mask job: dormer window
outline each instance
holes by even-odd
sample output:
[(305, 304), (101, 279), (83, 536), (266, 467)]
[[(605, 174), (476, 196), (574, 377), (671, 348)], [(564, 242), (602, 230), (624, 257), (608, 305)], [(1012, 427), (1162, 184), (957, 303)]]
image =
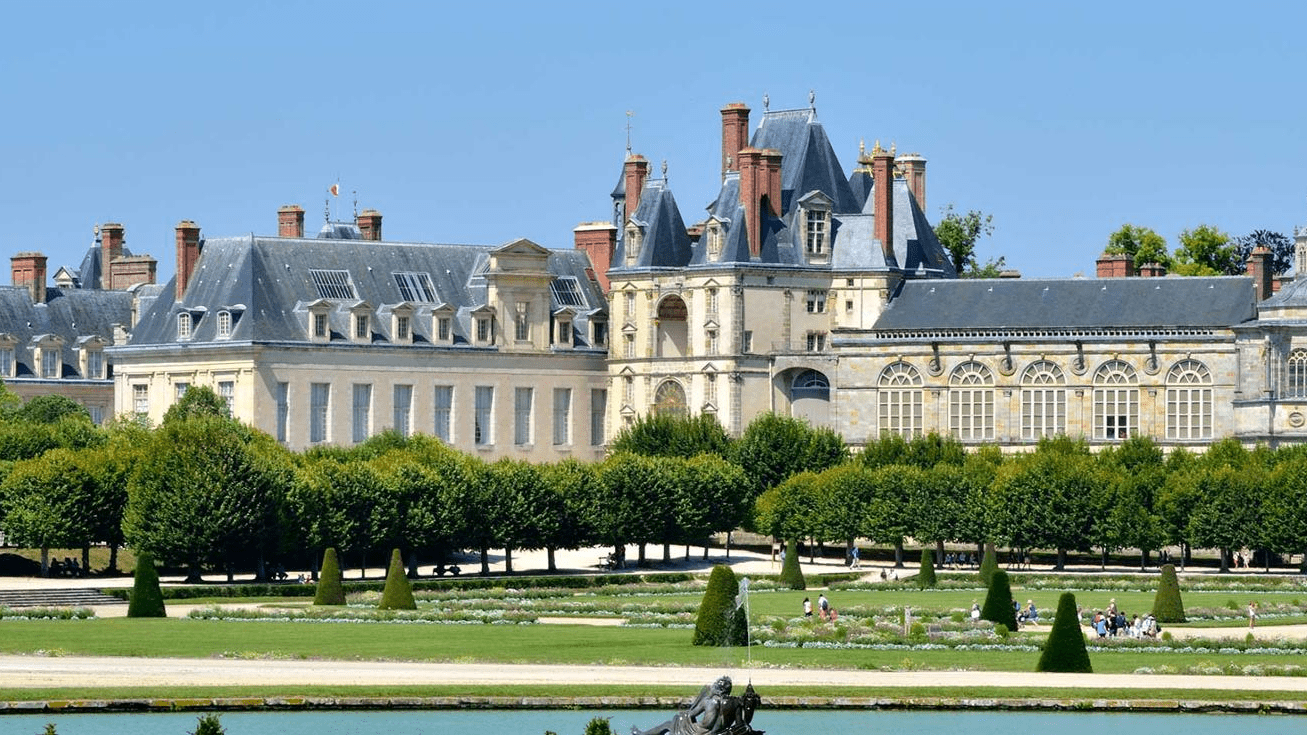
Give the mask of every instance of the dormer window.
[(367, 301), (361, 301), (350, 307), (350, 333), (352, 341), (356, 343), (370, 344), (372, 340), (372, 324), (373, 308)]
[(799, 221), (803, 228), (802, 236), (804, 243), (804, 251), (808, 261), (820, 263), (829, 261), (831, 250), (831, 213), (832, 203), (822, 192), (813, 192), (801, 200)]
[(442, 344), (452, 344), (454, 340), (453, 324), (454, 314), (452, 308), (447, 305), (443, 305), (433, 309), (432, 317), (432, 333), (435, 343)]
[(354, 316), (354, 322), (355, 326), (354, 333), (355, 338), (359, 340), (367, 340), (370, 336), (370, 321), (367, 315), (358, 314)]
[(530, 340), (530, 316), (529, 303), (519, 301), (514, 304), (514, 336), (516, 341), (526, 341)]
[(806, 250), (809, 255), (820, 256), (827, 254), (828, 213), (823, 211), (810, 211), (806, 212)]
[(79, 356), (79, 371), (84, 379), (97, 380), (104, 379), (106, 375), (103, 349), (108, 342), (104, 339), (94, 336), (79, 338), (77, 343)]
[(327, 314), (323, 313), (317, 313), (312, 315), (312, 320), (313, 324), (312, 331), (313, 336), (317, 338), (326, 338), (328, 335), (328, 323)]
[(331, 338), (331, 329), (329, 315), (332, 306), (331, 302), (324, 299), (320, 299), (307, 305), (307, 322), (309, 341), (327, 343)]
[(0, 335), (0, 378), (11, 378), (15, 376), (16, 358), (16, 351), (17, 341), (9, 334)]
[(608, 339), (608, 322), (591, 317), (590, 322), (592, 334), (591, 345), (597, 347), (606, 346)]
[(192, 315), (188, 312), (182, 312), (177, 315), (177, 340), (187, 340), (191, 339), (193, 330), (193, 324)]
[(637, 262), (642, 244), (642, 231), (637, 225), (630, 225), (626, 231), (625, 253), (626, 263), (629, 266), (633, 266)]
[(709, 224), (705, 232), (706, 242), (706, 253), (709, 260), (715, 261), (720, 259), (722, 250), (723, 238), (723, 234), (721, 226), (714, 222)]
[(557, 322), (557, 343), (561, 345), (572, 345), (572, 321), (569, 319), (559, 319)]
[(61, 361), (61, 355), (58, 349), (43, 348), (41, 351), (41, 374), (43, 379), (55, 379), (59, 378), (59, 369)]
[(481, 343), (489, 343), (491, 339), (492, 329), (492, 323), (490, 318), (486, 317), (477, 318), (477, 340)]
[(401, 303), (392, 308), (390, 317), (391, 341), (396, 344), (411, 344), (413, 340), (413, 324), (412, 317), (414, 310), (412, 306), (406, 303)]
[(217, 336), (220, 338), (228, 338), (231, 336), (232, 324), (232, 315), (230, 311), (225, 309), (219, 311), (217, 315)]
[(410, 325), (410, 318), (407, 316), (395, 316), (395, 337), (397, 341), (407, 341), (411, 338)]
[(34, 352), (35, 366), (38, 370), (41, 378), (54, 380), (62, 377), (62, 349), (64, 345), (64, 340), (56, 335), (46, 334), (34, 339)]
[(495, 312), (493, 308), (488, 306), (482, 306), (472, 312), (474, 344), (478, 346), (492, 346), (495, 342)]

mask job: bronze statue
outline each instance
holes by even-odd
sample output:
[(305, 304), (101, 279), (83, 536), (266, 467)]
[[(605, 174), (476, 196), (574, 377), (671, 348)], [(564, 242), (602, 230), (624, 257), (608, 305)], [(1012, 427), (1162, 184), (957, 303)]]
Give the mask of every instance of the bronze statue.
[(723, 676), (710, 685), (704, 686), (694, 700), (684, 706), (669, 720), (645, 731), (633, 726), (631, 735), (762, 735), (762, 731), (754, 730), (751, 726), (752, 716), (762, 701), (749, 683), (743, 696), (731, 696), (732, 684), (730, 677)]

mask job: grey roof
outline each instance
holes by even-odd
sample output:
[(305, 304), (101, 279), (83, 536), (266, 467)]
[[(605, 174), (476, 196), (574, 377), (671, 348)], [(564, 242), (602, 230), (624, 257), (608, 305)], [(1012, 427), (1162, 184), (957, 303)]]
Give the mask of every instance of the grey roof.
[[(85, 253), (79, 269), (75, 272), (76, 282), (79, 288), (88, 289), (95, 289), (100, 287), (102, 274), (104, 269), (103, 260), (102, 242), (98, 234), (93, 243)], [(121, 250), (122, 257), (129, 257), (134, 255), (124, 243)]]
[(905, 282), (874, 325), (875, 330), (922, 330), (1037, 329), (1044, 331), (1084, 328), (1193, 328), (1230, 327), (1255, 317), (1252, 279), (1241, 276), (1211, 277), (1176, 277), (1155, 278), (1043, 279), (948, 279)]
[(782, 153), (782, 213), (788, 213), (796, 197), (815, 190), (822, 191), (833, 200), (836, 212), (858, 211), (859, 207), (823, 127), (817, 119), (815, 109), (772, 111), (765, 113), (751, 139), (751, 147), (778, 150)]
[(1307, 278), (1296, 278), (1282, 286), (1280, 290), (1261, 303), (1262, 308), (1301, 307), (1307, 306)]
[(130, 325), (132, 308), (132, 293), (125, 291), (107, 291), (96, 289), (70, 289), (46, 288), (46, 304), (34, 304), (26, 288), (0, 287), (0, 331), (15, 338), (15, 378), (40, 377), (33, 360), (32, 338), (43, 335), (57, 335), (64, 340), (62, 378), (80, 378), (76, 354), (72, 349), (82, 337), (97, 336), (111, 343), (115, 324)]
[[(630, 220), (641, 228), (643, 234), (641, 246), (632, 268), (663, 267), (675, 267), (689, 264), (691, 257), (691, 242), (677, 204), (664, 179), (649, 179), (643, 184), (639, 205), (630, 216)], [(624, 236), (615, 251), (614, 262), (626, 267), (626, 250), (629, 244)]]
[(870, 196), (874, 182), (871, 172), (861, 167), (853, 172), (849, 178), (849, 182), (858, 210), (862, 210)]
[(886, 264), (883, 252), (874, 242), (874, 198), (869, 196), (862, 215), (838, 215), (833, 234), (832, 255), (832, 267), (838, 269), (899, 269), (910, 275), (935, 278), (953, 278), (957, 275), (943, 247), (938, 241), (930, 224), (912, 196), (906, 180), (897, 178), (894, 182), (893, 223), (894, 261)]
[[(445, 305), (455, 312), (455, 344), (465, 344), (471, 328), (472, 310), (486, 303), (485, 269), (494, 246), (409, 243), (348, 239), (245, 236), (203, 240), (201, 258), (181, 303), (176, 300), (174, 282), (170, 282), (142, 315), (131, 337), (130, 345), (176, 344), (176, 317), (183, 309), (192, 313), (193, 331), (189, 344), (218, 341), (216, 314), (224, 309), (232, 313), (231, 335), (225, 341), (283, 342), (308, 341), (305, 307), (319, 299), (311, 270), (346, 271), (355, 299), (333, 299), (329, 319), (332, 332), (347, 335), (350, 308), (365, 301), (382, 316), (404, 300), (395, 273), (427, 273), (436, 292), (434, 302), (410, 302), (421, 316)], [(591, 263), (581, 250), (550, 250), (546, 266), (555, 277), (574, 277), (585, 302), (574, 323), (582, 346), (586, 341), (588, 316), (607, 306), (603, 295), (587, 273)], [(430, 320), (414, 319), (414, 343), (432, 342)], [(373, 342), (387, 343), (388, 326), (377, 318)], [(551, 312), (563, 305), (553, 302)]]

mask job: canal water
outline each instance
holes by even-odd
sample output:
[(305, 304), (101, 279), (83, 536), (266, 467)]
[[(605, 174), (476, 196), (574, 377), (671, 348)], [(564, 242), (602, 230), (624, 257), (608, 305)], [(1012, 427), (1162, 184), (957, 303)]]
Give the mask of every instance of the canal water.
[[(1160, 735), (1182, 731), (1187, 735), (1228, 735), (1234, 731), (1264, 735), (1299, 735), (1307, 730), (1307, 721), (1299, 716), (1275, 715), (1084, 713), (1041, 713), (970, 711), (763, 711), (756, 713), (753, 725), (773, 735), (878, 735), (885, 733), (916, 735), (1029, 735), (1033, 733), (1090, 733), (1094, 735)], [(586, 724), (595, 716), (609, 717), (614, 735), (627, 735), (633, 726), (650, 727), (668, 718), (671, 711), (513, 711), (341, 711), (319, 712), (232, 712), (219, 715), (227, 735), (444, 735), (543, 735), (547, 730), (562, 735), (583, 735)], [(54, 723), (59, 735), (183, 735), (196, 730), (198, 714), (60, 714), (0, 715), (0, 735), (41, 735), (47, 722)]]

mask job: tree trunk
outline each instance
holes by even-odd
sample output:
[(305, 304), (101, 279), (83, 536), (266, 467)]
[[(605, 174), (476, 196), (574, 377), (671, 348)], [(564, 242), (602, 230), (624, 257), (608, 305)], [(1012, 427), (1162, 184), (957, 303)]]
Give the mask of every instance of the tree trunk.
[(412, 549), (409, 554), (408, 575), (410, 579), (417, 579), (420, 575), (418, 564), (418, 555), (416, 549)]
[(1302, 560), (1299, 567), (1299, 572), (1302, 574), (1307, 574), (1307, 551), (1303, 552)]
[(110, 554), (109, 563), (107, 571), (112, 573), (118, 571), (117, 559), (118, 555), (118, 545), (114, 543), (109, 543), (109, 550)]
[(82, 547), (82, 555), (81, 564), (82, 568), (81, 572), (81, 576), (89, 576), (90, 572), (90, 561), (89, 563), (90, 546), (88, 545)]
[(49, 571), (49, 546), (41, 546), (41, 576), (47, 578), (50, 576)]
[[(361, 551), (360, 554), (361, 569), (360, 570), (360, 579), (366, 579), (366, 569), (367, 565), (366, 560), (366, 551)], [(343, 577), (343, 571), (342, 573), (342, 579)]]
[(939, 540), (936, 542), (935, 559), (935, 566), (940, 569), (944, 568), (943, 566), (945, 555), (945, 545), (943, 540)]
[(547, 547), (547, 568), (549, 572), (557, 571), (555, 555), (555, 549), (552, 547)]
[(725, 558), (729, 561), (730, 557), (730, 553), (732, 542), (732, 531), (728, 531), (726, 534), (725, 545)]
[(1222, 548), (1219, 552), (1220, 563), (1219, 572), (1224, 574), (1229, 572), (1229, 568), (1230, 550)]
[(1181, 542), (1181, 570), (1183, 571), (1191, 560), (1192, 553), (1192, 549), (1187, 542)]
[(188, 572), (185, 581), (188, 583), (201, 583), (202, 581), (201, 567), (197, 564), (194, 564), (188, 567)]
[(1108, 558), (1108, 549), (1104, 546), (1101, 551), (1100, 562), (1100, 570), (1105, 571), (1106, 566)]
[(691, 552), (691, 548), (688, 543), (685, 548), (684, 560), (688, 562), (690, 559)]
[(663, 545), (663, 561), (666, 563), (670, 563), (671, 559), (670, 547), (670, 543), (665, 542)]
[(481, 570), (480, 574), (483, 576), (489, 576), (488, 547), (483, 545), (480, 549)]
[(646, 564), (646, 544), (642, 541), (638, 546), (638, 551), (637, 564), (642, 567)]
[(1264, 560), (1265, 572), (1268, 573), (1270, 572), (1270, 554), (1269, 550), (1263, 549), (1262, 552)]
[(810, 564), (815, 562), (816, 545), (809, 537), (809, 558)]
[(1060, 548), (1057, 551), (1057, 560), (1055, 570), (1061, 571), (1065, 570), (1067, 554), (1066, 549)]
[(702, 558), (706, 561), (709, 557), (709, 541), (705, 541), (705, 544), (703, 548), (703, 553)]
[(1141, 548), (1141, 565), (1140, 567), (1141, 571), (1146, 570), (1149, 560), (1149, 550)]
[(513, 574), (512, 557), (512, 549), (505, 547), (505, 574)]
[(895, 568), (904, 568), (903, 555), (904, 555), (903, 542), (902, 538), (900, 538), (895, 541), (894, 547), (895, 563)]

